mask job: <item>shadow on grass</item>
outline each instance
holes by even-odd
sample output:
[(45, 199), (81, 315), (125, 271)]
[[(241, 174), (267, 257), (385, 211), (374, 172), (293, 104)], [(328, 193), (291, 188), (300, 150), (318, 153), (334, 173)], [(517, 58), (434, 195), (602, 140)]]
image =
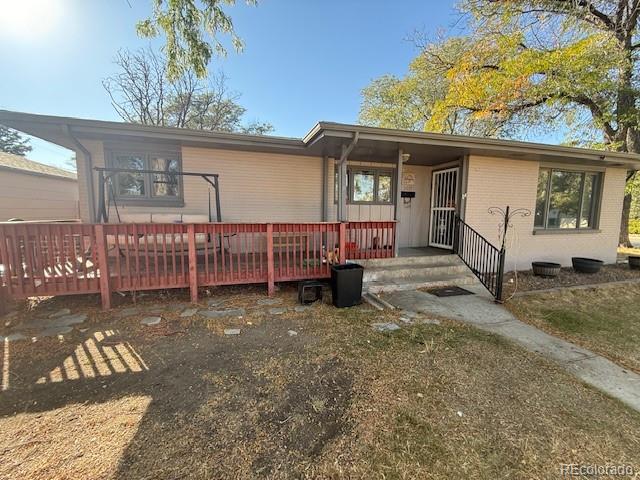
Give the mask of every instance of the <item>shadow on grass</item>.
[(1, 392), (0, 418), (23, 413), (47, 413), (62, 407), (76, 405), (80, 416), (84, 405), (109, 403), (125, 397), (143, 395), (151, 400), (129, 443), (120, 459), (114, 478), (250, 477), (274, 474), (298, 475), (305, 464), (321, 453), (323, 447), (335, 437), (350, 428), (345, 419), (352, 393), (352, 379), (336, 358), (307, 355), (305, 341), (287, 336), (286, 326), (261, 325), (244, 331), (240, 337), (220, 337), (203, 328), (191, 328), (179, 334), (134, 340), (114, 329), (91, 330), (64, 343), (51, 340), (31, 344), (24, 342), (10, 344), (8, 354), (9, 385), (6, 391)]

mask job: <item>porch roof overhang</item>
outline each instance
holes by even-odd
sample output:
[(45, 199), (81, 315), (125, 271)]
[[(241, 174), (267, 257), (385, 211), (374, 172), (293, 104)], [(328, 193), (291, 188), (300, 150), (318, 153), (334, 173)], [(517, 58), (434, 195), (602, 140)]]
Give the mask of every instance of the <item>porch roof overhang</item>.
[(399, 130), (319, 121), (302, 139), (295, 138), (206, 131), (168, 127), (160, 127), (118, 122), (92, 120), (0, 110), (0, 123), (15, 129), (73, 150), (78, 147), (68, 133), (79, 139), (111, 141), (152, 141), (156, 143), (169, 143), (190, 146), (273, 153), (340, 158), (342, 146), (349, 143), (358, 133), (358, 142), (349, 155), (349, 160), (396, 163), (399, 149), (410, 155), (409, 164), (433, 165), (455, 160), (467, 155), (478, 155), (514, 159), (550, 162), (622, 167), (640, 171), (640, 155), (636, 154), (488, 138)]
[(320, 122), (302, 139), (309, 149), (322, 148), (323, 154), (334, 157), (339, 155), (340, 146), (351, 139), (357, 131), (359, 140), (356, 147), (349, 156), (350, 160), (370, 160), (374, 151), (376, 160), (392, 163), (396, 162), (398, 149), (411, 155), (409, 164), (432, 165), (458, 159), (466, 155), (474, 155), (523, 160), (623, 167), (634, 170), (640, 170), (640, 155), (636, 154), (517, 141), (425, 132), (419, 132), (325, 122)]

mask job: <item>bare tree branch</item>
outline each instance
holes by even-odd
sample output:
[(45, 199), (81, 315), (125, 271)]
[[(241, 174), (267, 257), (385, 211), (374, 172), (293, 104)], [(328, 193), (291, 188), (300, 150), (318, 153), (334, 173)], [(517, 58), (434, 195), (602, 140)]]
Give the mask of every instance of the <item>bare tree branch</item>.
[(120, 71), (102, 81), (115, 110), (122, 119), (128, 122), (150, 125), (225, 131), (244, 131), (249, 130), (263, 134), (269, 133), (273, 128), (270, 124), (256, 121), (244, 126), (242, 119), (246, 111), (238, 102), (239, 95), (230, 91), (227, 86), (227, 79), (223, 74), (211, 75), (206, 79), (199, 79), (192, 71), (187, 71), (182, 75), (172, 80), (168, 78), (165, 58), (150, 49), (144, 49), (134, 52), (122, 50), (117, 54), (114, 62)]

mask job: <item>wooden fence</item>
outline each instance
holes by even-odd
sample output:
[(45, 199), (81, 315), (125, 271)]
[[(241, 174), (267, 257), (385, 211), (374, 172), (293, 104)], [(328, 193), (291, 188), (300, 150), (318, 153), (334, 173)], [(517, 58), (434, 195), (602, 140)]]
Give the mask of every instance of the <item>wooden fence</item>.
[(134, 291), (190, 287), (192, 301), (197, 303), (199, 286), (267, 283), (270, 296), (274, 293), (275, 282), (325, 278), (330, 277), (330, 265), (338, 261), (394, 257), (396, 222), (381, 222), (313, 223), (238, 223), (158, 224), (153, 223), (107, 224), (11, 223), (0, 224), (0, 299), (90, 293), (101, 293), (103, 308), (110, 309), (112, 291)]

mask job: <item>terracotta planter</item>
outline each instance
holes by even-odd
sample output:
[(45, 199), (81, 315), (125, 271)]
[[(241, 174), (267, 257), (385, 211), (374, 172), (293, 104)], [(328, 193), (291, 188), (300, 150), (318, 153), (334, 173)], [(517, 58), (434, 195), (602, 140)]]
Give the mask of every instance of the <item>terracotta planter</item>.
[(532, 263), (533, 274), (537, 276), (547, 277), (549, 278), (557, 276), (560, 270), (561, 265), (557, 263), (547, 262), (541, 262), (537, 261)]
[(572, 261), (573, 267), (576, 272), (593, 274), (599, 272), (603, 264), (601, 260), (594, 259), (581, 257), (572, 257)]

